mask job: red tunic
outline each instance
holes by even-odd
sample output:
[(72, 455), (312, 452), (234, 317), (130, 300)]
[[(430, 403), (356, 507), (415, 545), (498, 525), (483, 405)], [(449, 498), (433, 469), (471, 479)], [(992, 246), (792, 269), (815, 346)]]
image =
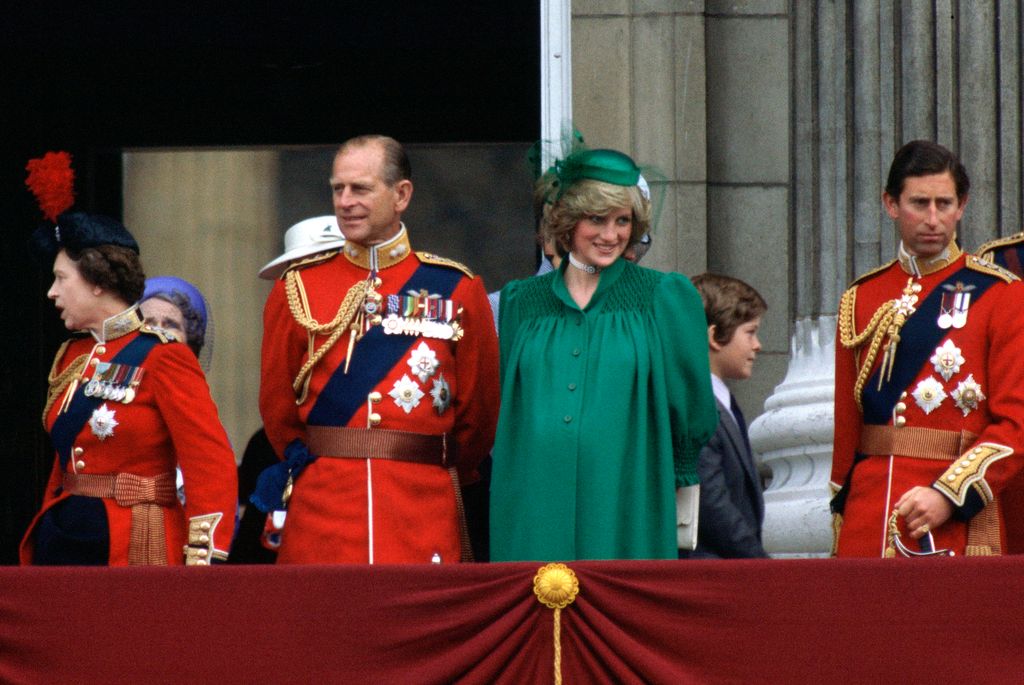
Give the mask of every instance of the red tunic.
[[(843, 311), (836, 343), (835, 426), (832, 487), (842, 490), (833, 502), (833, 510), (843, 515), (837, 550), (839, 556), (882, 556), (887, 546), (886, 523), (896, 501), (913, 486), (933, 486), (955, 504), (953, 518), (933, 531), (936, 548), (950, 548), (958, 554), (999, 554), (1004, 544), (998, 495), (1004, 486), (1021, 469), (1024, 444), (1024, 365), (1020, 356), (1024, 347), (1024, 285), (1006, 273), (977, 262), (975, 257), (954, 254), (953, 262), (938, 271), (912, 279), (920, 287), (914, 309), (900, 333), (899, 355), (890, 380), (879, 393), (875, 374), (865, 383), (863, 410), (857, 405), (854, 391), (858, 362), (865, 358), (870, 338), (853, 350), (843, 347)], [(884, 454), (856, 455), (865, 424), (901, 428), (910, 427), (969, 432), (977, 436), (957, 458), (938, 459)], [(899, 263), (895, 263), (861, 279), (843, 298), (854, 297), (854, 333), (860, 333), (883, 304), (901, 298), (911, 276)], [(963, 327), (940, 328), (938, 314), (949, 310), (956, 282), (973, 283), (964, 291), (972, 293)], [(938, 359), (943, 356), (952, 362), (944, 377)], [(884, 358), (884, 343), (873, 363), (876, 373)], [(971, 388), (981, 396), (974, 407), (969, 400)], [(917, 546), (903, 531), (905, 545)], [(929, 310), (925, 300), (938, 304)]]
[[(292, 384), (309, 354), (308, 335), (289, 310), (284, 279), (277, 281), (265, 305), (260, 405), (267, 435), (279, 456), (293, 439), (305, 440), (307, 424), (371, 428), (370, 414), (381, 417), (372, 427), (435, 435), (448, 433), (456, 443), (457, 465), (463, 485), (477, 478), (476, 468), (492, 446), (499, 402), (496, 334), (483, 280), (463, 273), (453, 266), (429, 264), (424, 268), (445, 271), (454, 288), (445, 298), (462, 307), (460, 322), (465, 334), (459, 341), (403, 335), (406, 348), (399, 356), (386, 357), (370, 335), (355, 344), (348, 374), (366, 376), (355, 398), (327, 382), (336, 374), (343, 374), (350, 336), (344, 335), (312, 370), (306, 398), (298, 405)], [(438, 466), (400, 461), (321, 457), (307, 466), (294, 483), (278, 558), (280, 563), (428, 563), (437, 555), (443, 563), (460, 560), (460, 534), (455, 492), (450, 473)], [(342, 253), (299, 270), (311, 317), (322, 324), (333, 320), (349, 288), (369, 277), (367, 249), (350, 243)], [(406, 295), (406, 283), (424, 264), (423, 255), (411, 253), (404, 229), (396, 238), (377, 248), (380, 295)], [(328, 336), (317, 335), (315, 345), (320, 348)], [(412, 365), (420, 360), (420, 376)], [(439, 390), (447, 382), (447, 396)]]
[[(1011, 554), (1024, 554), (1024, 469), (1002, 492), (1002, 507), (1006, 524), (1007, 552)], [(976, 254), (982, 258), (1002, 266), (1020, 278), (1024, 278), (1024, 233), (1018, 233), (1013, 235), (997, 239), (984, 244), (976, 250)]]
[[(117, 423), (107, 430), (85, 423), (74, 440), (65, 470), (69, 473), (102, 475), (124, 473), (147, 477), (174, 473), (176, 465), (182, 469), (187, 503), (184, 508), (177, 501), (163, 508), (168, 564), (183, 564), (183, 547), (188, 540), (189, 520), (201, 516), (212, 522), (207, 558), (226, 559), (233, 534), (237, 495), (237, 477), (234, 456), (196, 357), (184, 343), (160, 343), (152, 348), (141, 365), (145, 371), (130, 404), (108, 399), (99, 404)], [(90, 358), (82, 374), (88, 382), (97, 368), (91, 361), (109, 362), (137, 337), (154, 334), (135, 330), (100, 344), (92, 336), (73, 339), (57, 356), (54, 372), (64, 371), (81, 354)], [(103, 502), (108, 521), (110, 541), (109, 565), (127, 565), (132, 509), (105, 498)], [(59, 456), (55, 459), (41, 508), (22, 540), (20, 552), (22, 564), (32, 563), (33, 535), (42, 514), (70, 496), (66, 491), (57, 494), (63, 479)], [(67, 391), (61, 393), (46, 414), (46, 429), (52, 430)], [(76, 387), (80, 396), (85, 382)]]

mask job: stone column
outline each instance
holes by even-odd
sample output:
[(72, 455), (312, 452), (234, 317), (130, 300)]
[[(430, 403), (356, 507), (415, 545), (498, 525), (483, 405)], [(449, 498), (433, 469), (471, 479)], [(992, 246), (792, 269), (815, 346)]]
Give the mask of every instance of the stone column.
[(259, 380), (262, 308), (271, 284), (256, 277), (260, 267), (279, 250), (280, 241), (277, 220), (277, 153), (272, 151), (137, 151), (124, 154), (124, 218), (139, 242), (146, 275), (175, 275), (194, 283), (209, 301), (215, 330), (212, 363), (208, 381), (238, 459), (251, 435), (261, 424), (257, 403)]

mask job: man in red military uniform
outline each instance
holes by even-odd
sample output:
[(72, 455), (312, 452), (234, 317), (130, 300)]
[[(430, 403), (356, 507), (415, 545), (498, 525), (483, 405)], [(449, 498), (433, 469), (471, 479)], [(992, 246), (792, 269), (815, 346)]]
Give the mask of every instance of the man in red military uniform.
[(1006, 270), (962, 252), (953, 238), (968, 199), (969, 181), (963, 165), (948, 149), (927, 141), (912, 141), (896, 152), (882, 200), (888, 214), (896, 221), (901, 241), (897, 260), (859, 278), (841, 299), (836, 350), (835, 429), (831, 484), (837, 494), (833, 499), (837, 556), (892, 556), (930, 550), (929, 546), (967, 555), (1003, 554), (1005, 539), (999, 492), (1021, 470), (1024, 445), (1024, 366), (1019, 355), (1024, 346), (1024, 286)]
[(346, 242), (340, 251), (322, 253), (291, 265), (274, 286), (265, 306), (260, 406), (268, 438), (284, 461), (263, 477), (253, 501), (263, 509), (278, 508), (287, 500), (287, 522), (280, 537), (279, 563), (384, 563), (453, 562), (470, 558), (459, 487), (477, 476), (474, 470), (492, 446), (499, 402), (496, 337), (483, 281), (457, 263), (413, 250), (401, 219), (413, 192), (407, 156), (398, 141), (382, 136), (363, 136), (344, 143), (335, 156), (331, 179), (335, 212)]
[(987, 242), (977, 249), (976, 254), (981, 258), (999, 265), (1010, 271), (1020, 278), (1024, 278), (1024, 231)]

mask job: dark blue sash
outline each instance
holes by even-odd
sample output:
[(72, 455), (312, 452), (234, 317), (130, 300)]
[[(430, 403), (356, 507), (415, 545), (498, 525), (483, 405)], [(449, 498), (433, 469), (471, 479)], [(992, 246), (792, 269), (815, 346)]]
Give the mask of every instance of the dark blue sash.
[[(887, 425), (892, 416), (892, 411), (902, 392), (907, 389), (933, 354), (940, 340), (954, 329), (941, 329), (937, 324), (942, 295), (948, 291), (942, 286), (948, 285), (952, 286), (959, 282), (975, 288), (970, 291), (972, 306), (976, 304), (987, 290), (997, 279), (990, 275), (964, 267), (951, 275), (935, 288), (908, 319), (899, 334), (900, 340), (893, 365), (891, 378), (878, 389), (878, 376), (881, 371), (881, 364), (874, 370), (862, 390), (862, 402), (865, 424)], [(884, 345), (879, 354), (884, 354)]]
[[(66, 412), (59, 415), (50, 431), (51, 440), (60, 457), (61, 471), (65, 470), (70, 457), (72, 444), (92, 414), (105, 400), (103, 398), (89, 397), (84, 395), (85, 384), (80, 384)], [(140, 334), (112, 359), (111, 363), (140, 366), (150, 351), (159, 341), (158, 336)]]
[[(358, 409), (365, 404), (367, 396), (408, 351), (417, 336), (385, 334), (381, 326), (374, 326), (354, 347), (347, 375), (343, 365), (336, 369), (311, 410), (307, 420), (307, 425), (345, 426)], [(448, 300), (462, 277), (460, 272), (450, 268), (422, 263), (406, 283), (399, 289), (399, 293), (424, 290)], [(342, 337), (338, 344), (347, 344), (347, 337)]]

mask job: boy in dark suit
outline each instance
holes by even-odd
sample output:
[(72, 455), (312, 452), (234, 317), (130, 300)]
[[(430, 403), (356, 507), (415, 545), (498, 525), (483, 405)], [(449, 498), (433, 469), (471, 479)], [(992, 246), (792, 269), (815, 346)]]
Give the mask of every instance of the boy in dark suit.
[(757, 335), (762, 316), (767, 308), (766, 302), (756, 290), (742, 281), (723, 275), (704, 273), (692, 279), (703, 300), (708, 326), (709, 357), (712, 385), (719, 411), (719, 423), (715, 434), (701, 452), (699, 461), (700, 489), (697, 545), (695, 551), (680, 551), (680, 558), (740, 558), (768, 556), (763, 547), (761, 530), (764, 514), (761, 480), (750, 448), (745, 421), (739, 407), (724, 381), (749, 379), (757, 353), (761, 348)]

